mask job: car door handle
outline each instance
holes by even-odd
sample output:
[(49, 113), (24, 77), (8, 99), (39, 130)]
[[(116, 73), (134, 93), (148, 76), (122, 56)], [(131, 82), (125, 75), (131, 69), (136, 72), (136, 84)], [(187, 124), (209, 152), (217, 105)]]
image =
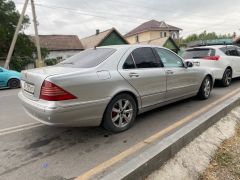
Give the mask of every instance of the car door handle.
[(175, 73), (171, 70), (167, 70), (166, 73), (167, 75), (171, 75)]
[(135, 77), (139, 77), (139, 74), (135, 73), (129, 73), (129, 77), (132, 77), (130, 78)]

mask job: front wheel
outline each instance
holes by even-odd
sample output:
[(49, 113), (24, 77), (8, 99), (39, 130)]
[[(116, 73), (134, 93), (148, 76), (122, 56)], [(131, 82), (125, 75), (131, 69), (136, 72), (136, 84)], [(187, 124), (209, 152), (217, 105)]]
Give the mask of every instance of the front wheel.
[(120, 94), (113, 98), (107, 107), (107, 108), (104, 114), (103, 121), (103, 127), (106, 129), (116, 133), (122, 132), (130, 128), (133, 124), (137, 114), (137, 107), (136, 103), (134, 99), (131, 95), (127, 94)]
[(199, 90), (198, 97), (202, 99), (208, 99), (210, 95), (212, 88), (212, 82), (210, 77), (208, 76), (206, 76), (203, 81)]
[(10, 79), (8, 83), (8, 87), (12, 89), (15, 89), (20, 87), (20, 80), (18, 79)]
[(229, 69), (226, 69), (223, 75), (223, 77), (221, 81), (221, 83), (223, 87), (227, 87), (231, 84), (232, 78), (232, 70), (228, 68)]

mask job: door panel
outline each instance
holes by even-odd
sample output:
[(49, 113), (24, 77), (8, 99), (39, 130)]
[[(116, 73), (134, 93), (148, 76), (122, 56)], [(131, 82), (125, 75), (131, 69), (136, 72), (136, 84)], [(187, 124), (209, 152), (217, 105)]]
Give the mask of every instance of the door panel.
[(169, 100), (181, 97), (187, 95), (189, 95), (193, 93), (198, 91), (199, 85), (201, 83), (200, 81), (200, 77), (197, 70), (193, 68), (181, 68), (177, 67), (179, 68), (165, 68), (165, 69), (167, 76), (167, 85), (166, 100)]
[(159, 56), (164, 66), (164, 67), (166, 74), (167, 84), (166, 101), (182, 97), (186, 95), (189, 95), (196, 92), (198, 90), (199, 86), (199, 81), (200, 79), (199, 74), (197, 70), (193, 68), (186, 68), (184, 64), (182, 59), (174, 53), (168, 50), (161, 48), (155, 48), (156, 52)]
[(163, 102), (165, 97), (166, 87), (166, 79), (165, 72), (163, 68), (151, 68), (147, 69), (144, 69), (120, 70), (121, 75), (136, 89), (141, 97), (142, 102), (142, 106), (145, 107), (159, 103)]
[(233, 77), (235, 77), (240, 76), (240, 56), (238, 52), (238, 48), (234, 46), (229, 46), (231, 47), (227, 47), (226, 52), (225, 54), (227, 55), (226, 58), (229, 63), (228, 65), (230, 65), (233, 69)]
[(142, 103), (142, 107), (145, 107), (163, 102), (165, 100), (166, 86), (166, 78), (165, 71), (162, 67), (159, 60), (156, 57), (151, 47), (140, 47), (142, 48), (137, 48), (131, 51), (131, 52), (126, 59), (123, 64), (119, 69), (120, 74), (134, 87), (139, 94), (141, 98)]
[(7, 82), (6, 82), (8, 74), (7, 72), (1, 69), (0, 70), (0, 87), (5, 87)]

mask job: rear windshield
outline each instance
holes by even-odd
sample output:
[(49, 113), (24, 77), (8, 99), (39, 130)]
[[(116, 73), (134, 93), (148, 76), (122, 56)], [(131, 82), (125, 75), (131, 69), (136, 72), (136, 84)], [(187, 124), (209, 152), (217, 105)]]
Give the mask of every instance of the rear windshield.
[(183, 55), (182, 55), (184, 59), (192, 59), (201, 58), (209, 56), (215, 56), (215, 51), (214, 49), (204, 48), (195, 48), (193, 49), (189, 49), (184, 51)]
[(81, 52), (65, 60), (58, 64), (58, 66), (64, 66), (80, 68), (89, 68), (94, 67), (98, 65), (112, 55), (116, 50), (117, 49), (107, 48), (97, 48), (95, 49), (89, 49)]

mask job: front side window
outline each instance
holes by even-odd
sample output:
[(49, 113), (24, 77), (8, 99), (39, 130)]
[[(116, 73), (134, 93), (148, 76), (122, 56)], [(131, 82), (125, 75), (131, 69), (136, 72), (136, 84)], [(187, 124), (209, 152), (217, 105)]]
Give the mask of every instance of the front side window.
[(166, 67), (184, 67), (184, 65), (181, 58), (176, 55), (173, 53), (165, 49), (157, 48), (155, 48), (155, 49), (161, 60), (165, 68)]
[(77, 54), (58, 64), (58, 66), (64, 66), (80, 68), (89, 68), (97, 66), (113, 54), (116, 50), (117, 49), (109, 48), (98, 48), (94, 49), (89, 49), (81, 52)]
[(132, 52), (133, 58), (133, 59), (135, 62), (137, 68), (151, 68), (160, 67), (160, 63), (156, 58), (154, 54), (152, 49), (149, 47), (145, 47), (136, 49)]

